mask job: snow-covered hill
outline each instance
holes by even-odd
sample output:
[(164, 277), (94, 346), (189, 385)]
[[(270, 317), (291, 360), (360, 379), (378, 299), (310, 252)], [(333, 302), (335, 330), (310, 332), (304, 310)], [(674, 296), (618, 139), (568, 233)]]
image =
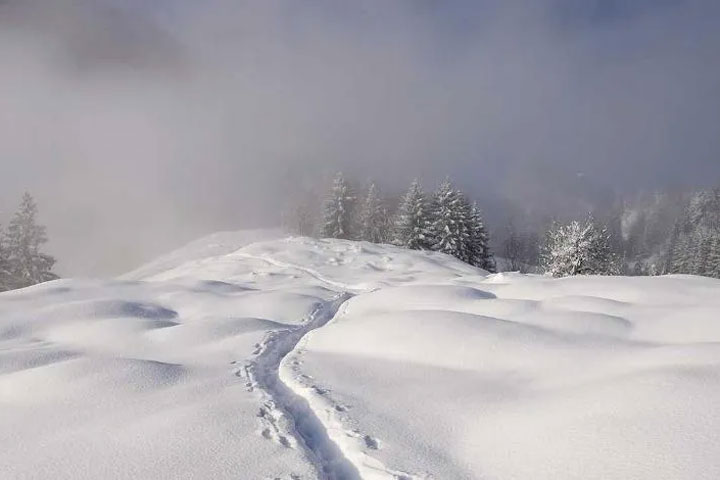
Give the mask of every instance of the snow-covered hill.
[(512, 274), (490, 275), (444, 255), (365, 243), (298, 238), (266, 240), (236, 248), (248, 236), (226, 234), (188, 247), (120, 279), (109, 281), (61, 280), (0, 296), (0, 477), (16, 479), (427, 479), (714, 479), (720, 477), (720, 408), (720, 281), (686, 276), (642, 278), (550, 278)]

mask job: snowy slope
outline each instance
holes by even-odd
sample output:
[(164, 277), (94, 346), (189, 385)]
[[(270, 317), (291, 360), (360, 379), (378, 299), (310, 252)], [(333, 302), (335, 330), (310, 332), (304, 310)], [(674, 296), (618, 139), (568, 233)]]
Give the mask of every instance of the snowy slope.
[(193, 260), (202, 259), (231, 253), (249, 244), (260, 241), (280, 238), (284, 236), (281, 229), (254, 229), (229, 232), (218, 232), (196, 240), (178, 249), (156, 259), (131, 272), (125, 274), (120, 278), (131, 280), (146, 278), (156, 274), (164, 272)]
[(720, 384), (720, 320), (720, 281), (693, 277), (552, 279), (514, 274), (491, 275), (443, 255), (364, 243), (296, 238), (246, 243), (256, 233), (224, 235), (195, 243), (113, 282), (63, 280), (0, 295), (0, 478), (22, 479), (150, 478), (155, 479), (411, 479), (415, 478), (582, 479), (719, 478)]
[(500, 479), (720, 479), (720, 281), (690, 277), (552, 279), (500, 273), (480, 282), (455, 279), (457, 286), (417, 286), (388, 288), (352, 298), (330, 325), (310, 333), (284, 364), (282, 378), (308, 399), (338, 441), (361, 466), (362, 478), (393, 479), (403, 472), (407, 478)]

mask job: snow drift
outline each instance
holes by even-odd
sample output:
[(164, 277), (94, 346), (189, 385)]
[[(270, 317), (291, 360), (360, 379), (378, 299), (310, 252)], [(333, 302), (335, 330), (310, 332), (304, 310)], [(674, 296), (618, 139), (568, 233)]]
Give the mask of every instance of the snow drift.
[(714, 479), (719, 477), (720, 385), (720, 281), (688, 276), (646, 278), (584, 277), (560, 279), (514, 274), (491, 275), (444, 255), (358, 242), (296, 238), (246, 242), (274, 235), (259, 233), (218, 236), (213, 241), (197, 242), (115, 281), (62, 280), (0, 295), (0, 462), (3, 479), (69, 478), (435, 479)]

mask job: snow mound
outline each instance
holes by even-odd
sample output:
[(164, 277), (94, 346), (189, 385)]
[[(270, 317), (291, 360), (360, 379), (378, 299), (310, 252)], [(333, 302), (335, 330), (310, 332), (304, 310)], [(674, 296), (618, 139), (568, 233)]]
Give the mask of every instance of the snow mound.
[(282, 230), (276, 229), (258, 229), (254, 230), (245, 230), (229, 232), (218, 232), (194, 241), (170, 253), (160, 257), (123, 276), (123, 278), (130, 280), (141, 279), (154, 275), (178, 266), (189, 261), (227, 254), (253, 242), (279, 238), (284, 236)]
[(407, 286), (384, 289), (354, 297), (328, 326), (313, 331), (285, 362), (283, 379), (310, 403), (339, 443), (356, 458), (363, 478), (395, 478), (401, 471), (408, 478), (631, 479), (711, 479), (720, 476), (719, 447), (720, 411), (713, 405), (720, 396), (720, 317), (719, 280), (673, 277), (651, 278), (591, 277), (562, 279), (506, 274), (492, 276), (468, 289), (466, 279), (455, 279), (461, 285)]
[(584, 277), (561, 279), (511, 273), (491, 275), (444, 255), (360, 242), (298, 238), (279, 239), (266, 231), (211, 235), (114, 281), (62, 280), (0, 295), (0, 462), (4, 478), (105, 479), (165, 478), (370, 480), (469, 479), (714, 479), (719, 477), (720, 381), (720, 281), (687, 276), (650, 278)]

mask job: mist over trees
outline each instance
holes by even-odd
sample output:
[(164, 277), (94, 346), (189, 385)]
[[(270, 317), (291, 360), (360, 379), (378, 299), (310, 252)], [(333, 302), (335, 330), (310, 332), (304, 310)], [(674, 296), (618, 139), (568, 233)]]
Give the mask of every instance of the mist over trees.
[(390, 218), (386, 207), (379, 193), (375, 183), (371, 183), (368, 190), (360, 212), (360, 226), (359, 239), (375, 243), (386, 243), (390, 240), (392, 233)]
[(489, 271), (517, 271), (523, 273), (545, 273), (558, 276), (583, 274), (620, 275), (659, 275), (671, 273), (695, 274), (720, 278), (720, 189), (688, 193), (668, 192), (639, 193), (590, 210), (591, 214), (578, 218), (542, 218), (535, 216), (513, 216), (489, 229), (478, 206), (448, 180), (441, 183), (435, 192), (426, 192), (418, 180), (414, 180), (405, 192), (393, 192), (388, 196), (372, 181), (364, 186), (339, 174), (322, 201), (316, 192), (300, 194), (285, 222), (295, 234), (389, 243), (411, 249), (443, 252)]
[(374, 182), (370, 182), (365, 189), (358, 189), (355, 183), (347, 180), (341, 172), (335, 177), (322, 205), (322, 220), (315, 230), (309, 227), (310, 209), (300, 200), (284, 222), (295, 234), (306, 235), (312, 229), (319, 237), (369, 241), (375, 243), (390, 243), (410, 249), (436, 251), (449, 254), (472, 265), (494, 272), (497, 266), (490, 247), (490, 238), (478, 206), (470, 203), (466, 196), (446, 179), (431, 197), (426, 194), (417, 180), (413, 181), (407, 191), (396, 203), (384, 196)]
[(325, 202), (323, 222), (321, 236), (328, 238), (348, 239), (352, 239), (356, 238), (357, 226), (355, 218), (357, 198), (351, 186), (340, 173), (335, 178), (331, 189)]
[(56, 261), (53, 257), (43, 252), (42, 248), (48, 241), (45, 227), (37, 223), (37, 206), (31, 195), (26, 193), (23, 197), (19, 208), (10, 222), (6, 230), (0, 229), (0, 291), (22, 288), (58, 278), (52, 271), (54, 265)]
[(665, 271), (671, 273), (694, 274), (720, 278), (720, 188), (709, 191), (699, 192), (691, 196), (684, 209), (682, 214), (674, 224), (667, 248), (665, 267)]

